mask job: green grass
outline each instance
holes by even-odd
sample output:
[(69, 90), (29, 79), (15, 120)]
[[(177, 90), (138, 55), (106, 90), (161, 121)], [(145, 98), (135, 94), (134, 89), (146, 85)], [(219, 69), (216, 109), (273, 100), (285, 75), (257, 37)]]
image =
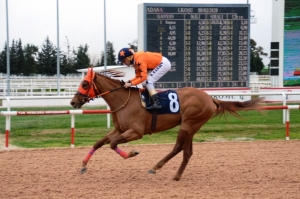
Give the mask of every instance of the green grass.
[[(261, 114), (255, 111), (248, 111), (240, 112), (242, 120), (226, 114), (226, 118), (214, 118), (205, 124), (202, 128), (194, 137), (194, 142), (230, 141), (266, 140), (285, 140), (285, 124), (283, 124), (283, 115), (282, 110), (270, 110)], [(51, 115), (49, 116), (11, 116), (11, 123), (10, 144), (26, 148), (68, 147), (70, 146), (70, 137), (71, 115)], [(91, 146), (98, 140), (107, 134), (112, 128), (107, 128), (106, 114), (100, 115), (75, 115), (75, 146)], [(167, 143), (175, 143), (179, 126), (175, 128), (155, 134), (150, 135), (146, 135), (141, 139), (127, 144), (144, 144)], [(299, 110), (291, 110), (290, 121), (290, 139), (300, 139), (300, 114)], [(57, 110), (70, 110), (70, 107), (41, 107), (37, 108), (12, 108), (11, 111)], [(5, 134), (5, 116), (0, 116), (0, 133)], [(85, 107), (82, 109), (105, 109), (105, 107)], [(7, 109), (0, 109), (2, 112)]]
[(262, 69), (259, 73), (259, 75), (269, 75), (270, 73), (268, 68), (266, 68)]

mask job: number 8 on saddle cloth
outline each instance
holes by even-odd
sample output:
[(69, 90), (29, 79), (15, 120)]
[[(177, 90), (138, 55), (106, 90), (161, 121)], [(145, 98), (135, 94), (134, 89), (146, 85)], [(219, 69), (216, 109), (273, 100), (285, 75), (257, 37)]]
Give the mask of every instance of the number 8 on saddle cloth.
[[(158, 109), (157, 112), (157, 114), (178, 114), (180, 111), (180, 105), (178, 96), (176, 91), (172, 90), (168, 90), (160, 92), (157, 93), (159, 98), (159, 100), (162, 106), (162, 109)], [(141, 98), (143, 106), (149, 107), (150, 106), (153, 104), (153, 101), (152, 101), (147, 89), (145, 89), (145, 90), (141, 92)], [(151, 112), (154, 110), (149, 110), (147, 111)]]

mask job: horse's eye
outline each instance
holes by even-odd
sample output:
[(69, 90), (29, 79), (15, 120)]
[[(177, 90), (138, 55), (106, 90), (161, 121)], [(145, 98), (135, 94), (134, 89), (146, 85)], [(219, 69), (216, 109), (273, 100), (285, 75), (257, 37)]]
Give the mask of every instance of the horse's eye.
[(81, 85), (84, 90), (87, 90), (89, 88), (89, 84), (86, 80), (82, 82)]

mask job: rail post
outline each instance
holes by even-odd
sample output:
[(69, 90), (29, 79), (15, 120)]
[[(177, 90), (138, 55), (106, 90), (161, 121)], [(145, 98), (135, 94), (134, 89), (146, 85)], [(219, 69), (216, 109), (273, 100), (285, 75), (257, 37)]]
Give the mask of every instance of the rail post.
[[(9, 137), (11, 126), (11, 117), (12, 116), (8, 115), (6, 117), (6, 123), (5, 138), (5, 150), (8, 150), (9, 142)], [(10, 111), (10, 99), (8, 95), (7, 98), (6, 96), (8, 106), (7, 107), (7, 111)]]
[(290, 109), (286, 109), (286, 122), (285, 120), (286, 126), (286, 140), (289, 140), (290, 134), (289, 136), (290, 132)]
[(6, 118), (6, 124), (5, 139), (5, 150), (8, 150), (9, 143), (9, 139), (10, 127), (10, 115), (7, 115)]
[[(283, 124), (287, 123), (286, 122), (286, 117), (287, 109), (283, 109)], [(286, 95), (283, 91), (282, 95), (283, 99), (283, 106), (286, 106)]]
[(71, 114), (71, 147), (74, 148), (75, 144), (74, 146), (75, 140), (75, 115), (73, 114)]

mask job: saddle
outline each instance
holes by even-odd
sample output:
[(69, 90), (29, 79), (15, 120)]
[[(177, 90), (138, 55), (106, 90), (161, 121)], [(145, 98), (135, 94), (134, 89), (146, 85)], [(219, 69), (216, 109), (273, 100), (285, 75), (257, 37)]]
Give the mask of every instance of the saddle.
[[(165, 90), (167, 91), (158, 92), (158, 98), (162, 107), (161, 109), (155, 110), (146, 110), (152, 114), (152, 119), (151, 130), (155, 132), (157, 118), (157, 114), (176, 114), (180, 113), (180, 105), (178, 96), (176, 91), (172, 90)], [(147, 107), (152, 105), (154, 103), (153, 102), (149, 93), (147, 89), (142, 89), (141, 91), (140, 89), (141, 102), (143, 107)]]

